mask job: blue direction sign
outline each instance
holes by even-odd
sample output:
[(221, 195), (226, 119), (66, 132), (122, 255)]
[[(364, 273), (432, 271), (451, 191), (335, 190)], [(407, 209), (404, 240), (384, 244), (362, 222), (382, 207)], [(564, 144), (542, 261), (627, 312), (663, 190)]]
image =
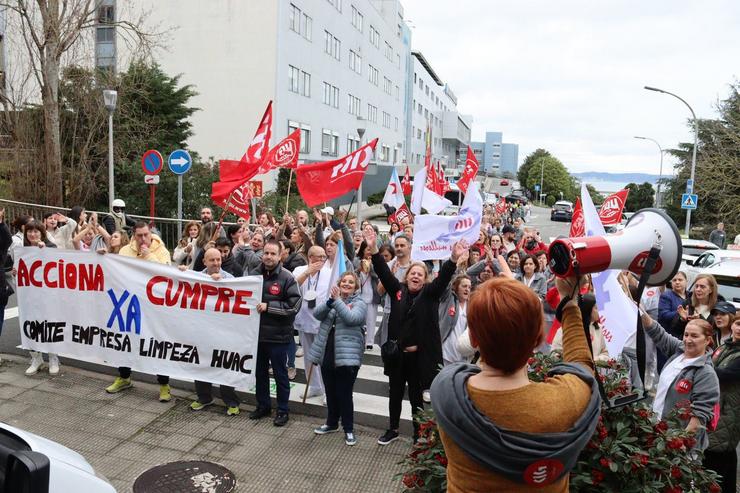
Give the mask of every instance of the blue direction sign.
[(685, 193), (687, 194), (682, 194), (681, 207), (683, 209), (696, 209), (698, 204), (698, 194), (691, 194)]
[(174, 174), (179, 175), (185, 174), (192, 166), (192, 159), (190, 155), (186, 150), (179, 149), (174, 151), (169, 155), (168, 160), (168, 165), (170, 169)]
[(158, 151), (154, 150), (147, 150), (143, 155), (141, 160), (142, 168), (145, 174), (150, 175), (157, 175), (161, 170), (163, 166), (163, 157)]
[(692, 194), (693, 192), (693, 190), (694, 180), (690, 179), (688, 179), (686, 183), (686, 194)]

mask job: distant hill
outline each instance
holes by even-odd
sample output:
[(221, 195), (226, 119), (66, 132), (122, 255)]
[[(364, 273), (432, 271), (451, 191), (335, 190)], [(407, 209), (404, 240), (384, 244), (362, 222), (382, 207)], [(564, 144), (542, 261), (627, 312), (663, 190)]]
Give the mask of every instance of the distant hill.
[(640, 184), (641, 183), (648, 182), (652, 184), (656, 183), (658, 179), (658, 175), (642, 173), (619, 173), (597, 172), (584, 172), (580, 173), (572, 173), (572, 176), (586, 182), (596, 181), (617, 182), (631, 183), (632, 182)]

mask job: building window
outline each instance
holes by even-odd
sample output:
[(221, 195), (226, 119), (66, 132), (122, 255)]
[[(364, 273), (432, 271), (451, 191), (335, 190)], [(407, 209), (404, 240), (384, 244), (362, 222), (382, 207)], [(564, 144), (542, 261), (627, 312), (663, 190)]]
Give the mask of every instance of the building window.
[(419, 80), (419, 86), (420, 90), (423, 90), (424, 84), (423, 80), (420, 77)]
[(427, 96), (429, 95), (429, 87), (427, 84), (425, 87), (425, 91)]
[(390, 114), (386, 112), (382, 112), (382, 123), (383, 127), (391, 129), (391, 116)]
[(342, 10), (342, 0), (328, 0), (328, 1), (337, 11), (341, 12)]
[(377, 107), (368, 103), (367, 108), (367, 120), (373, 122), (373, 123), (377, 123)]
[(289, 25), (290, 29), (297, 33), (301, 34), (301, 21), (302, 13), (300, 9), (296, 6), (290, 3), (289, 12)]
[(302, 81), (301, 93), (303, 96), (310, 97), (311, 95), (311, 76), (308, 72), (301, 71), (302, 77), (301, 83)]
[(425, 119), (428, 119), (429, 118), (429, 114), (427, 109), (424, 109), (424, 115)]
[(351, 153), (357, 150), (360, 146), (360, 141), (358, 137), (357, 139), (357, 136), (348, 135), (347, 138), (347, 154)]
[(384, 77), (384, 92), (388, 94), (388, 95), (392, 95), (392, 89), (393, 85), (391, 80), (386, 77)]
[(337, 133), (327, 129), (323, 129), (322, 134), (322, 155), (331, 156), (338, 156), (339, 137)]
[(396, 62), (397, 68), (401, 69), (401, 62), (400, 55), (398, 54), (396, 54)]
[(381, 157), (380, 159), (385, 162), (388, 162), (390, 158), (390, 147), (386, 145), (382, 145), (381, 152)]
[(395, 117), (395, 130), (398, 131), (399, 129), (399, 118), (397, 117)]
[(370, 40), (371, 44), (375, 46), (377, 48), (379, 48), (379, 40), (380, 36), (378, 31), (371, 25), (370, 28)]
[(361, 116), (360, 111), (361, 102), (360, 99), (348, 93), (348, 111), (349, 113), (357, 116)]
[(98, 24), (113, 24), (115, 21), (115, 7), (112, 5), (104, 5), (99, 7), (98, 12)]
[(388, 60), (392, 62), (393, 58), (393, 49), (391, 45), (387, 42), (385, 42), (385, 56)]
[(327, 82), (323, 82), (323, 98), (322, 102), (327, 105), (337, 108), (339, 107), (339, 89), (332, 85)]
[(311, 129), (310, 125), (302, 124), (292, 121), (288, 121), (288, 135), (294, 131), (299, 128), (301, 129), (301, 144), (300, 148), (299, 153), (304, 154), (310, 153), (310, 147)]
[(420, 128), (418, 129), (417, 130), (417, 139), (422, 139), (422, 132)]
[(335, 37), (329, 32), (325, 30), (325, 53), (326, 53), (338, 60), (340, 60), (341, 43), (339, 39)]
[(378, 69), (371, 65), (369, 65), (369, 82), (370, 82), (377, 86), (379, 83), (379, 73)]
[(361, 74), (362, 62), (362, 57), (354, 51), (350, 49), (349, 54), (349, 68), (358, 74)]
[(397, 84), (395, 87), (395, 98), (396, 100), (400, 100), (400, 88)]
[(419, 115), (422, 115), (423, 113), (423, 108), (421, 104), (422, 103), (418, 103), (417, 110)]
[(352, 24), (358, 31), (363, 32), (363, 23), (364, 19), (362, 13), (359, 12), (355, 6), (352, 6)]
[(293, 66), (289, 66), (289, 91), (297, 93), (299, 92), (299, 86), (300, 70)]

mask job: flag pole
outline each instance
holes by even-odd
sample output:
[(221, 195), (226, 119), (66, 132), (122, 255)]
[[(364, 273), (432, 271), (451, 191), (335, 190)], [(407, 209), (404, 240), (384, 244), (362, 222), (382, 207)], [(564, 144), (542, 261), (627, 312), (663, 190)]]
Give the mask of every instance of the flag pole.
[(285, 214), (289, 214), (289, 200), (291, 185), (293, 173), (293, 168), (291, 168), (290, 171), (289, 180), (287, 189), (286, 200)]
[(234, 189), (229, 195), (229, 196), (221, 214), (219, 220), (217, 227), (212, 234), (210, 241), (215, 241), (215, 240), (219, 233), (218, 233), (222, 225), (225, 216), (227, 212), (234, 193), (236, 189)]
[(312, 364), (311, 364), (308, 371), (306, 384), (302, 400), (302, 403), (305, 404), (309, 387), (311, 379), (313, 369), (314, 365)]
[[(352, 197), (349, 205), (347, 211), (347, 215), (345, 216), (345, 220), (342, 223), (346, 222), (348, 218), (357, 195), (357, 190), (355, 190), (355, 192)], [(358, 218), (359, 216), (359, 201), (358, 203)]]

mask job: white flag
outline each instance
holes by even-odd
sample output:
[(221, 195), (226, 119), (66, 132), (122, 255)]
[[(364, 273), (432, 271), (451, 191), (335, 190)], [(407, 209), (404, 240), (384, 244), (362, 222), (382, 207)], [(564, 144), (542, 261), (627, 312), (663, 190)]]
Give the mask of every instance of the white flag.
[(414, 215), (418, 215), (423, 207), (430, 214), (436, 214), (452, 204), (452, 202), (430, 190), (426, 187), (427, 175), (426, 168), (424, 166), (415, 174), (414, 179), (410, 210)]
[[(600, 323), (609, 353), (612, 357), (619, 356), (627, 341), (636, 331), (637, 316), (638, 312), (636, 305), (629, 299), (622, 289), (618, 279), (619, 270), (607, 270), (600, 273), (592, 275), (593, 286), (600, 317)], [(604, 227), (585, 184), (583, 184), (581, 198), (586, 236), (605, 235)]]
[[(411, 258), (415, 261), (446, 259), (450, 257), (454, 243), (465, 238), (471, 245), (479, 239), (483, 205), (481, 196), (478, 190), (479, 184), (473, 181), (469, 186), (459, 214), (454, 216), (443, 216), (426, 214), (415, 216), (413, 244)], [(426, 196), (428, 190), (423, 193)]]
[(396, 170), (394, 166), (389, 183), (381, 203), (397, 209), (402, 205), (405, 204), (405, 201), (400, 181)]

